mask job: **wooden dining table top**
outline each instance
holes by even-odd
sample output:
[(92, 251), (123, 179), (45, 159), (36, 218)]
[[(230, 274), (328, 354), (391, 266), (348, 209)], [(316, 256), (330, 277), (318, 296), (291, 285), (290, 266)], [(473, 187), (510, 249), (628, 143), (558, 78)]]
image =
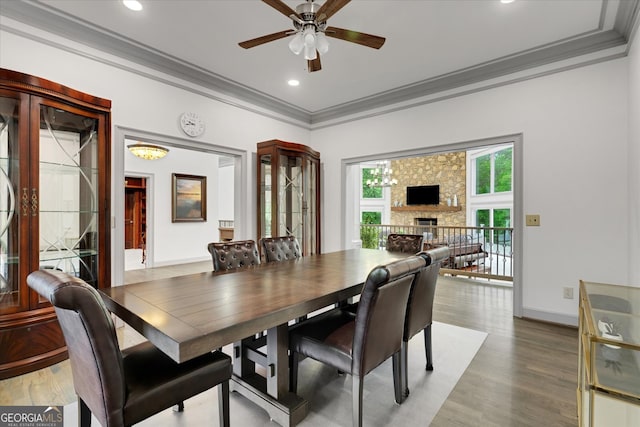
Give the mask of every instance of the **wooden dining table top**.
[(354, 249), (304, 257), (296, 260), (273, 263), (263, 263), (258, 266), (224, 272), (206, 272), (113, 287), (101, 291), (107, 308), (177, 362), (183, 362), (244, 338), (344, 300), (359, 294), (369, 272), (376, 266), (384, 264), (409, 255), (371, 249)]

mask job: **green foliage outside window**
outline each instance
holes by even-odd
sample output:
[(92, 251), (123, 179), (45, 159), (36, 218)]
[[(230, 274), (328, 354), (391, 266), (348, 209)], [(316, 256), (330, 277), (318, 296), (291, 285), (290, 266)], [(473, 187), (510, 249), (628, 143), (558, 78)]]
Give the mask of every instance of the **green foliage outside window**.
[(367, 180), (373, 180), (373, 176), (371, 172), (375, 169), (373, 168), (362, 168), (362, 198), (380, 199), (383, 197), (382, 192), (382, 188), (378, 187), (369, 187), (367, 184)]
[(495, 175), (494, 192), (502, 192), (511, 191), (512, 187), (512, 155), (513, 149), (509, 148), (495, 153)]
[(509, 227), (510, 222), (510, 209), (493, 209), (493, 227)]
[(366, 227), (367, 224), (381, 224), (382, 216), (382, 212), (370, 211), (366, 211), (362, 213), (360, 233), (360, 238), (362, 242), (362, 247), (365, 248), (377, 249), (378, 245), (379, 227)]
[(491, 159), (489, 154), (476, 158), (476, 194), (487, 194), (491, 192)]
[(481, 226), (490, 226), (490, 211), (487, 209), (476, 210), (476, 226), (480, 227)]
[(362, 248), (378, 249), (379, 228), (370, 226), (369, 227), (364, 224), (362, 224), (360, 228), (360, 238), (362, 242)]
[(381, 219), (382, 213), (380, 212), (362, 212), (362, 224), (382, 224)]

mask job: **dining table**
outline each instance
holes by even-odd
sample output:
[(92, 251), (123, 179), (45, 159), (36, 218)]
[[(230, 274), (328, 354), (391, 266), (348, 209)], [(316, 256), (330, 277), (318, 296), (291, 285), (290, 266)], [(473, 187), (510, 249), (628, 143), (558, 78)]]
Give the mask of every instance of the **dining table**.
[[(107, 309), (142, 335), (176, 362), (181, 363), (231, 344), (233, 365), (232, 389), (266, 410), (271, 419), (286, 427), (298, 424), (308, 414), (308, 401), (289, 391), (288, 332), (290, 322), (316, 311), (338, 304), (359, 295), (368, 274), (373, 268), (407, 256), (410, 254), (380, 250), (358, 248), (302, 257), (295, 260), (259, 264), (251, 267), (223, 272), (203, 272), (112, 287), (100, 290)], [(250, 343), (266, 331), (262, 353)], [(264, 368), (255, 369), (256, 364)]]

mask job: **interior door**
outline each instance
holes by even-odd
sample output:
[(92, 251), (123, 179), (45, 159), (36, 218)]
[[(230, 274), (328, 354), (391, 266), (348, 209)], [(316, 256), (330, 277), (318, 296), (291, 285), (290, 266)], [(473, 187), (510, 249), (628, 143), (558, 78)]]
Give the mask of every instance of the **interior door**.
[(125, 225), (125, 249), (145, 249), (146, 235), (146, 178), (130, 177), (125, 177)]

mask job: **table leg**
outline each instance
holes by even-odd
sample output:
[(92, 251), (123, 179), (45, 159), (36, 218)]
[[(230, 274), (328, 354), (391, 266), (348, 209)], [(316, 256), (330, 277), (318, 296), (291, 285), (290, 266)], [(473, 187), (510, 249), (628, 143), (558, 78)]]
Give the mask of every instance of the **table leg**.
[(289, 379), (288, 348), (288, 325), (284, 324), (268, 330), (267, 335), (267, 393), (271, 396), (277, 399), (287, 393), (288, 393)]
[[(234, 343), (234, 375), (231, 382), (233, 391), (238, 392), (259, 406), (266, 410), (272, 420), (286, 427), (292, 427), (302, 421), (308, 412), (308, 402), (296, 395), (288, 391), (289, 376), (288, 355), (288, 324), (283, 324), (267, 330), (266, 378), (254, 373), (248, 372), (253, 364), (250, 360), (246, 360), (248, 352), (243, 348), (242, 343)], [(240, 355), (239, 366), (236, 368), (236, 354)], [(237, 344), (239, 350), (235, 350)], [(254, 355), (254, 359), (258, 358)]]

